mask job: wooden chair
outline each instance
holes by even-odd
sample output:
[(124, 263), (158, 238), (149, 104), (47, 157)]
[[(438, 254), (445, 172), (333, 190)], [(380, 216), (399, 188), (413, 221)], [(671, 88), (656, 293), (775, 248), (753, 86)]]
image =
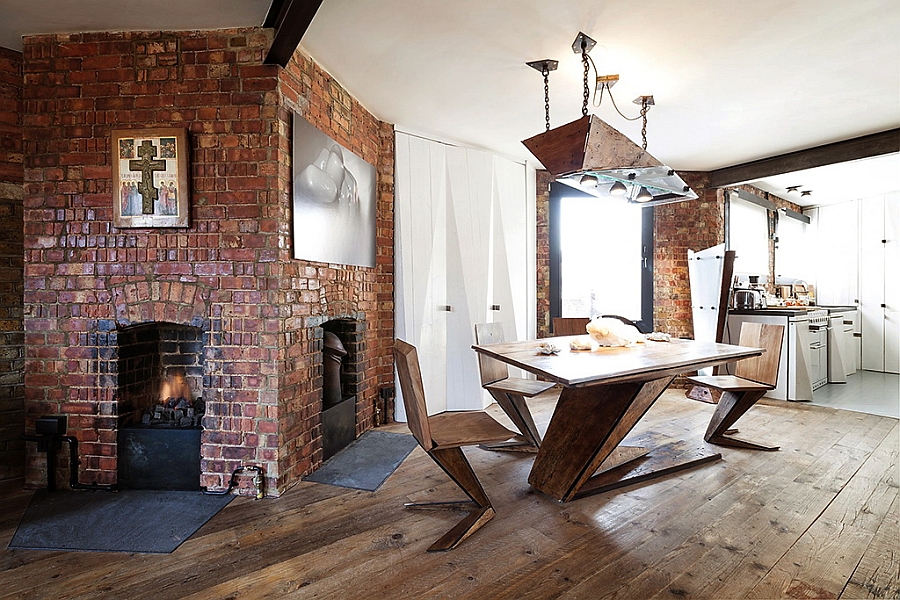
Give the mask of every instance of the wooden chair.
[(568, 317), (556, 317), (552, 319), (552, 328), (554, 336), (586, 335), (586, 327), (591, 319), (586, 317), (582, 318), (578, 317), (574, 318)]
[[(553, 387), (554, 383), (510, 376), (507, 364), (478, 353), (479, 367), (482, 387), (488, 391), (522, 434), (511, 441), (495, 444), (482, 444), (483, 448), (493, 450), (508, 451), (537, 452), (542, 441), (525, 399), (541, 393)], [(475, 338), (478, 345), (504, 342), (502, 324), (498, 323), (475, 324)]]
[(744, 322), (741, 327), (739, 345), (744, 346), (765, 348), (765, 352), (760, 356), (738, 361), (734, 375), (693, 376), (686, 379), (696, 384), (721, 391), (721, 395), (704, 437), (706, 441), (713, 444), (772, 451), (778, 450), (779, 446), (767, 446), (731, 437), (737, 430), (729, 429), (752, 405), (769, 391), (776, 387), (784, 326)]
[(651, 333), (648, 331), (644, 331), (642, 327), (637, 323), (625, 317), (618, 315), (608, 314), (610, 315), (601, 315), (601, 318), (613, 318), (618, 320), (622, 322), (627, 325), (631, 325), (641, 333)]
[(428, 551), (441, 551), (453, 549), (494, 517), (494, 511), (486, 494), (460, 447), (510, 439), (515, 433), (505, 428), (486, 413), (480, 411), (448, 412), (428, 416), (422, 378), (416, 348), (404, 341), (397, 339), (394, 343), (394, 356), (410, 431), (425, 451), (469, 497), (470, 501), (426, 503), (406, 503), (407, 508), (435, 508), (470, 509), (466, 517), (428, 548)]

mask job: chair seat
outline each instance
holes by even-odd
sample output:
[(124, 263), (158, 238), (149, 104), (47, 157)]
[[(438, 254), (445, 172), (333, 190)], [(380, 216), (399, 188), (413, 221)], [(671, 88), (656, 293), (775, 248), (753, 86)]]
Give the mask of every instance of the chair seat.
[(687, 377), (687, 380), (699, 385), (725, 391), (740, 391), (771, 390), (775, 388), (773, 386), (756, 382), (731, 375), (697, 376)]
[(432, 439), (438, 449), (445, 448), (466, 446), (508, 440), (518, 434), (509, 430), (495, 420), (489, 415), (480, 411), (465, 412), (446, 412), (435, 415), (429, 417)]
[(484, 389), (500, 391), (500, 392), (518, 394), (527, 397), (532, 397), (554, 387), (555, 383), (516, 377), (508, 377), (486, 385)]

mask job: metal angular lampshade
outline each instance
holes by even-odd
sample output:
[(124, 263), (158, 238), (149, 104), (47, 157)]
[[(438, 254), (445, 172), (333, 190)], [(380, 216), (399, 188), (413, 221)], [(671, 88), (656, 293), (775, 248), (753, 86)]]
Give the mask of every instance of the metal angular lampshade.
[[(624, 135), (596, 116), (591, 115), (550, 130), (522, 142), (556, 179), (581, 191), (597, 196), (607, 196), (609, 188), (601, 182), (612, 184), (618, 181), (627, 186), (626, 197), (631, 201), (646, 206), (696, 199), (697, 195), (673, 170), (663, 164)], [(651, 192), (652, 199), (636, 198), (641, 187)]]

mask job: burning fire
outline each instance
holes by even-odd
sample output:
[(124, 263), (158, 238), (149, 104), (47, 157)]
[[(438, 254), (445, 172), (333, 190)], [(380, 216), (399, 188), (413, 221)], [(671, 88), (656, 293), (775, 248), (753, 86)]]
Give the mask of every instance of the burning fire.
[(167, 374), (160, 387), (158, 404), (145, 413), (142, 419), (142, 424), (154, 427), (190, 427), (199, 426), (204, 412), (204, 404), (202, 400), (192, 401), (192, 391), (183, 371), (178, 371)]

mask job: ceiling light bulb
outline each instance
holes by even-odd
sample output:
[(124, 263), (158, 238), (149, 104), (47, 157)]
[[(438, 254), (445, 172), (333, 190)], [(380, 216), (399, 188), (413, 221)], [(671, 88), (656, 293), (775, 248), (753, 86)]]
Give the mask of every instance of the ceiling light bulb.
[(589, 174), (584, 174), (581, 178), (579, 184), (585, 187), (596, 187), (599, 181), (597, 176)]
[(646, 187), (641, 187), (640, 190), (635, 198), (636, 202), (647, 202), (653, 199), (653, 196)]
[(617, 180), (610, 188), (609, 193), (612, 195), (621, 196), (626, 193), (627, 189), (623, 183)]

